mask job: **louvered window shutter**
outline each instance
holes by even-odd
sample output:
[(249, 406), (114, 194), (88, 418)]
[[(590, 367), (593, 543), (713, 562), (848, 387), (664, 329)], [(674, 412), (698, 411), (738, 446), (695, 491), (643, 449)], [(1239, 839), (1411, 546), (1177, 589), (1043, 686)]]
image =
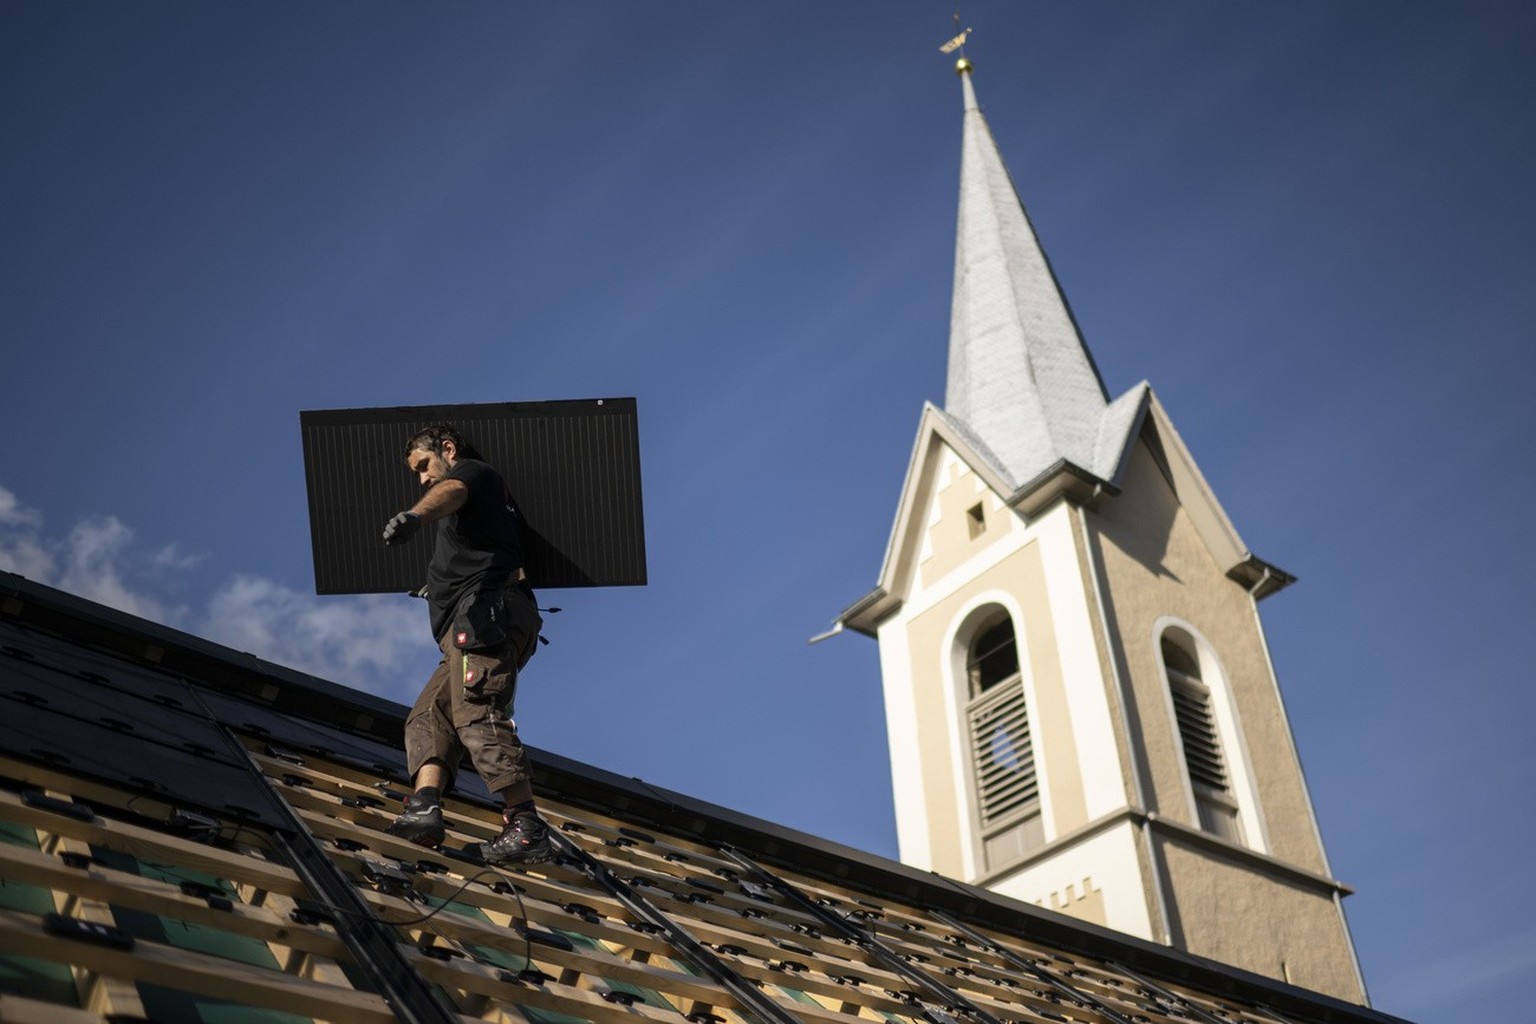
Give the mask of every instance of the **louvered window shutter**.
[(1030, 730), (1023, 688), (1016, 675), (1011, 685), (997, 685), (971, 702), (968, 713), (972, 761), (976, 769), (978, 807), (983, 827), (996, 823), (1037, 800), (1038, 789)]
[(1203, 830), (1235, 842), (1243, 842), (1237, 803), (1231, 787), (1219, 731), (1212, 709), (1209, 688), (1200, 677), (1198, 660), (1180, 645), (1165, 637), (1162, 646), (1164, 660), (1176, 721), (1200, 826)]

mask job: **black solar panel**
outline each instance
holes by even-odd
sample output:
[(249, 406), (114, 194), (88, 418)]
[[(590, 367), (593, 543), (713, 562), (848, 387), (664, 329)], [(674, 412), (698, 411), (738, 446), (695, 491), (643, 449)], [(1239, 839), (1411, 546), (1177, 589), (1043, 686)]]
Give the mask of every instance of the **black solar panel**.
[(429, 554), (429, 530), (401, 546), (385, 548), (380, 534), (387, 519), (419, 498), (419, 484), (405, 466), (404, 444), (421, 426), (438, 421), (451, 423), (505, 478), (526, 520), (525, 553), (531, 584), (541, 588), (645, 584), (646, 576), (636, 400), (632, 398), (305, 411), (300, 414), (317, 594), (404, 592), (421, 587)]

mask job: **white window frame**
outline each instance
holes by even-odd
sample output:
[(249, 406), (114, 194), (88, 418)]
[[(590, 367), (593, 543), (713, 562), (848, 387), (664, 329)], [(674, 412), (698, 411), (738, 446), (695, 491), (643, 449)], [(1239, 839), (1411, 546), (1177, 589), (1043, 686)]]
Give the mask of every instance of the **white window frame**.
[[(1193, 650), (1200, 672), (1199, 681), (1190, 681), (1204, 688), (1220, 746), (1228, 783), (1228, 797), (1235, 806), (1241, 837), (1237, 844), (1262, 853), (1268, 853), (1269, 847), (1253, 772), (1228, 676), (1212, 644), (1194, 626), (1183, 620), (1164, 616), (1153, 625), (1152, 645), (1162, 682), (1166, 713), (1178, 754), (1190, 823), (1204, 831), (1201, 821), (1195, 782), (1190, 772), (1173, 697), (1173, 687), (1182, 684), (1170, 678), (1162, 647), (1166, 635), (1172, 630), (1184, 634)], [(1171, 641), (1179, 645), (1178, 637)]]
[(1031, 816), (1027, 807), (1000, 824), (983, 827), (980, 819), (979, 780), (972, 752), (968, 710), (971, 702), (968, 666), (971, 644), (1000, 607), (1013, 624), (1019, 664), (1018, 678), (997, 685), (1022, 688), (1030, 733), (1037, 796), (1032, 805), (1040, 823), (1043, 846), (1054, 838), (1048, 774), (1045, 767), (1044, 740), (1038, 729), (1039, 711), (1029, 670), (1027, 642), (1022, 611), (1014, 597), (1004, 591), (990, 591), (973, 596), (956, 614), (946, 635), (943, 649), (949, 653), (943, 664), (944, 681), (951, 700), (946, 702), (952, 747), (957, 753), (954, 779), (959, 806), (965, 809), (966, 841), (961, 845), (969, 877), (994, 873), (1020, 860), (988, 864), (985, 855), (986, 841), (1026, 821)]

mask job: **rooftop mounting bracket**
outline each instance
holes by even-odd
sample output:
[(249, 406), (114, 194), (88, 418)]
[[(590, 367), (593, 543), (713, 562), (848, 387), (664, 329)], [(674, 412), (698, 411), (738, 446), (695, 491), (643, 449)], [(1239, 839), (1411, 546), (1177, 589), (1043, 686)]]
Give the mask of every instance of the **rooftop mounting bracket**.
[(727, 845), (721, 845), (720, 851), (756, 878), (759, 882), (783, 894), (787, 901), (797, 909), (822, 921), (832, 933), (852, 941), (886, 968), (921, 987), (930, 997), (947, 1009), (961, 1009), (973, 1020), (986, 1024), (1001, 1024), (999, 1019), (964, 996), (911, 964), (877, 939), (871, 931), (854, 925), (844, 917), (812, 901), (790, 883), (768, 871), (744, 854)]
[(1131, 1024), (1131, 1021), (1089, 993), (1084, 992), (1057, 977), (1054, 972), (1044, 969), (988, 938), (942, 910), (929, 909), (931, 916), (959, 932), (973, 942), (1005, 960), (1012, 966), (1040, 980), (1056, 991), (1079, 1005), (1091, 1008), (1116, 1024)]
[(571, 839), (552, 829), (550, 835), (559, 852), (573, 861), (590, 879), (603, 888), (638, 918), (655, 927), (693, 965), (719, 984), (737, 1000), (742, 1014), (766, 1024), (805, 1024), (802, 1020), (732, 969), (698, 940)]

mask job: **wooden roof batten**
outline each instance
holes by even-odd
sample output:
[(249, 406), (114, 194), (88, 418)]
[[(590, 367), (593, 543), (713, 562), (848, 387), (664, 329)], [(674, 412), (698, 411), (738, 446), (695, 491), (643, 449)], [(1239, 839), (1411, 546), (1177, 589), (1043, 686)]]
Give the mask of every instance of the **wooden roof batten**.
[[(352, 706), (309, 717), (314, 696), (285, 691), (310, 685), (300, 675), (197, 640), (192, 649), (219, 667), (181, 680), (198, 691), (248, 753), (247, 766), (300, 823), (276, 828), (235, 818), (223, 834), (275, 834), (330, 859), (347, 885), (359, 888), (369, 914), (403, 903), (368, 884), (369, 863), (407, 869), (413, 887), (432, 903), (454, 899), (557, 929), (582, 928), (614, 948), (615, 942), (691, 965), (686, 974), (601, 951), (543, 949), (578, 980), (574, 987), (542, 973), (529, 982), (477, 962), (443, 962), (403, 946), (405, 969), (474, 999), (503, 999), (604, 1020), (617, 1013), (659, 1014), (601, 979), (627, 978), (692, 1005), (705, 1003), (742, 1021), (827, 1024), (863, 1007), (938, 1024), (1050, 1020), (1054, 1002), (1110, 1024), (1134, 1016), (1138, 986), (1201, 993), (1196, 1006), (1243, 1005), (1229, 1021), (1386, 1023), (1387, 1016), (1133, 938), (538, 750), (539, 795), (559, 825), (564, 862), (545, 873), (516, 875), (527, 908), (478, 885), (456, 893), (456, 871), (473, 881), (472, 858), (458, 850), (421, 851), (384, 834), (398, 757), (346, 752), (365, 737), (336, 725), (360, 708), (385, 721), (369, 734), (393, 731), (406, 709), (368, 696), (326, 683), (323, 693), (353, 700)], [(101, 668), (100, 647), (161, 650), (160, 663), (181, 663), (184, 634), (91, 605), (16, 576), (0, 576), (0, 617), (8, 656), (0, 659), (0, 698), (20, 699), (28, 680), (9, 675), (34, 636), (64, 650), (60, 671), (72, 673), (83, 704), (104, 682), (128, 689), (136, 668), (121, 654), (92, 680), (78, 671), (87, 664)], [(85, 814), (91, 823), (0, 793), (0, 818), (128, 849), (160, 850), (153, 858), (250, 881), (254, 888), (335, 905), (339, 897), (301, 874), (272, 875), (276, 866)], [(54, 792), (73, 792), (103, 813), (164, 815), (177, 797), (147, 778), (124, 787), (121, 771), (93, 773), (87, 762), (50, 761), (42, 750), (0, 750), (0, 778)], [(525, 932), (466, 921), (456, 914), (440, 916), (451, 953), (485, 947), (517, 948)], [(498, 818), (489, 795), (462, 791), (450, 801), (455, 831), (488, 839)], [(251, 984), (257, 996), (332, 1008), (332, 989), (288, 989), (275, 981)], [(142, 969), (117, 956), (109, 968), (146, 978), (171, 969), (158, 952)], [(28, 928), (19, 921), (0, 937), (13, 954), (25, 950)], [(0, 878), (16, 873), (37, 857), (0, 858)], [(785, 985), (824, 1000), (819, 1006), (780, 998)], [(591, 925), (559, 908), (569, 903), (596, 907)], [(947, 955), (939, 933), (969, 944), (958, 961)], [(335, 952), (320, 933), (307, 925), (302, 945)], [(1121, 988), (1068, 978), (1069, 968), (1108, 978)], [(143, 700), (144, 713), (181, 714), (155, 701)], [(185, 900), (161, 899), (161, 913), (180, 913)], [(57, 715), (57, 709), (15, 703), (16, 711)], [(1007, 952), (1013, 955), (1049, 972), (1023, 971)], [(52, 872), (49, 885), (69, 886), (65, 873)], [(154, 723), (140, 717), (136, 744)]]

